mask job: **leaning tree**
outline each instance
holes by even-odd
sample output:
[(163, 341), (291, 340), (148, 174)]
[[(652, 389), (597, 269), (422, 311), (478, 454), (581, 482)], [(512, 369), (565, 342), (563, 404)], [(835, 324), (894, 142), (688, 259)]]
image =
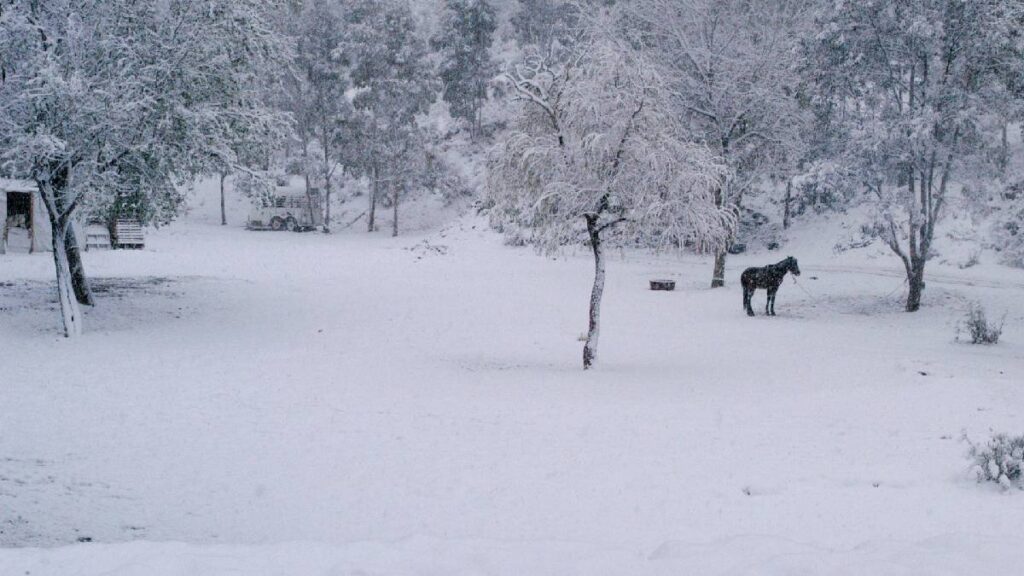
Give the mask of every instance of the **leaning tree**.
[(499, 227), (523, 230), (538, 249), (550, 253), (581, 242), (588, 244), (594, 255), (595, 272), (589, 307), (589, 327), (583, 353), (584, 370), (591, 367), (596, 359), (600, 327), (600, 309), (605, 279), (605, 247), (610, 244), (658, 249), (684, 247), (717, 248), (727, 241), (735, 225), (735, 213), (727, 207), (716, 206), (715, 193), (728, 172), (706, 147), (686, 142), (684, 128), (672, 111), (664, 83), (634, 44), (623, 38), (619, 9), (611, 8), (594, 9), (582, 24), (584, 35), (568, 59), (559, 63), (536, 53), (506, 72), (504, 79), (519, 106), (509, 133), (489, 153), (487, 182), (493, 223)]
[(290, 50), (269, 24), (270, 11), (279, 10), (278, 1), (250, 0), (8, 0), (0, 5), (0, 154), (4, 172), (36, 181), (51, 223), (58, 294), (65, 336), (77, 336), (82, 330), (81, 312), (74, 293), (66, 240), (71, 223), (82, 206), (100, 202), (103, 198), (137, 192), (153, 195), (177, 195), (178, 186), (197, 175), (237, 165), (238, 133), (265, 134), (284, 120), (264, 106), (259, 85), (268, 75), (263, 72), (279, 66)]

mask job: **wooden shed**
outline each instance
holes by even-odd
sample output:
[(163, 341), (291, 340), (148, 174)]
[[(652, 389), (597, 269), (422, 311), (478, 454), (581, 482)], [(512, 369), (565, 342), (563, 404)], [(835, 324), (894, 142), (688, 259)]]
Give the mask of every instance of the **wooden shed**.
[[(41, 196), (35, 183), (31, 181), (0, 178), (0, 253), (5, 253), (7, 249), (32, 252), (44, 251), (52, 251), (52, 239), (50, 222)], [(11, 240), (17, 240), (19, 236), (24, 239), (27, 235), (27, 242), (11, 244)]]

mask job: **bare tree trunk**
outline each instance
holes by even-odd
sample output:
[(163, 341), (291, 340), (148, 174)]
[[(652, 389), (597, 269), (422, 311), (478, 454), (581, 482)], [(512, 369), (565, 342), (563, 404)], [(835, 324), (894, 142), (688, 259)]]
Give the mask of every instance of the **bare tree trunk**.
[(219, 184), (220, 186), (220, 199), (221, 221), (222, 219), (221, 225), (227, 225), (226, 218), (225, 195), (225, 182), (226, 174), (222, 172), (219, 176), (220, 176)]
[[(718, 251), (716, 251), (711, 288), (724, 287), (725, 264), (727, 253), (728, 243)], [(715, 192), (715, 206), (721, 208), (726, 201), (725, 194), (720, 185)], [(723, 144), (723, 150), (728, 150), (727, 144)]]
[(724, 287), (725, 266), (726, 262), (727, 250), (724, 248), (716, 252), (713, 274), (713, 278), (711, 284), (711, 288)]
[(373, 232), (375, 229), (375, 215), (379, 186), (379, 172), (377, 166), (374, 164), (371, 175), (372, 181), (370, 197), (370, 204), (368, 214), (368, 232)]
[(393, 196), (393, 222), (392, 237), (397, 237), (399, 229), (399, 197), (400, 187), (395, 185)]
[(784, 204), (783, 225), (784, 229), (788, 229), (791, 222), (792, 181), (791, 177), (787, 182), (786, 192), (784, 200)]
[(478, 140), (482, 133), (482, 116), (483, 98), (480, 92), (486, 89), (484, 88), (478, 88), (478, 93), (475, 99), (475, 104), (476, 112), (474, 116), (473, 128), (471, 132), (471, 140), (475, 142)]
[(74, 296), (74, 291), (71, 271), (67, 256), (66, 240), (68, 223), (62, 223), (51, 216), (53, 251), (55, 265), (58, 297), (65, 336), (70, 338), (82, 335), (81, 312), (78, 301)]
[(78, 303), (91, 306), (95, 305), (95, 301), (92, 293), (90, 284), (85, 273), (78, 242), (73, 226), (69, 222), (67, 229), (65, 244), (66, 256), (69, 266), (73, 290)]
[(327, 135), (325, 130), (321, 139), (325, 140), (322, 145), (323, 151), (323, 163), (324, 161), (323, 171), (325, 192), (324, 196), (325, 206), (325, 211), (323, 233), (330, 233), (331, 217), (331, 193), (332, 195), (330, 165), (329, 146), (326, 142)]
[(323, 231), (325, 233), (330, 233), (331, 215), (331, 190), (329, 185), (327, 185), (324, 199), (325, 205), (325, 211)]
[(914, 312), (919, 310), (925, 284), (924, 279), (924, 275), (925, 261), (923, 257), (911, 258), (911, 265), (908, 276), (908, 283), (909, 289), (906, 304), (906, 312)]
[(1001, 128), (1001, 145), (998, 160), (998, 166), (1001, 174), (1005, 174), (1009, 160), (1008, 121), (1003, 121)]
[(74, 235), (70, 228), (74, 210), (74, 202), (69, 202), (65, 197), (70, 172), (70, 168), (60, 168), (51, 176), (52, 180), (36, 181), (44, 203), (51, 226), (52, 245), (56, 276), (58, 297), (65, 336), (70, 338), (82, 335), (82, 314), (75, 292), (72, 268), (69, 262), (69, 250), (74, 253), (85, 291), (85, 295), (91, 299), (78, 252), (76, 241), (74, 247), (69, 249), (68, 242), (69, 235), (74, 240)]
[(589, 306), (589, 327), (583, 353), (583, 366), (585, 370), (590, 368), (596, 359), (600, 332), (600, 309), (605, 281), (605, 264), (599, 229), (596, 216), (589, 216), (586, 221), (590, 240), (595, 260), (595, 274)]

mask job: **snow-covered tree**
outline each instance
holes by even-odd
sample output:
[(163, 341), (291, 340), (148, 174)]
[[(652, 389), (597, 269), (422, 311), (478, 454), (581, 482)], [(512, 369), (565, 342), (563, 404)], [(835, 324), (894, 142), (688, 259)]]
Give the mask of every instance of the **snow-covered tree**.
[(909, 287), (906, 311), (919, 310), (924, 284), (925, 265), (933, 253), (932, 244), (956, 178), (970, 178), (969, 168), (988, 147), (982, 128), (985, 120), (997, 112), (1005, 93), (1006, 70), (1022, 58), (1015, 22), (1019, 22), (1020, 3), (997, 0), (909, 0), (879, 3), (841, 3), (826, 9), (820, 24), (818, 57), (831, 66), (833, 97), (843, 109), (845, 161), (868, 192), (874, 212), (874, 230), (903, 262)]
[(392, 237), (399, 235), (399, 209), (401, 202), (411, 197), (421, 190), (428, 175), (426, 144), (427, 137), (424, 130), (417, 126), (412, 125), (404, 127), (406, 132), (398, 138), (395, 145), (389, 148), (387, 162), (391, 167), (387, 181), (383, 183), (392, 212)]
[[(294, 65), (295, 75), (286, 83), (292, 97), (288, 101), (288, 107), (295, 119), (296, 133), (301, 147), (302, 169), (308, 195), (311, 188), (311, 177), (323, 186), (324, 202), (324, 230), (329, 232), (331, 223), (331, 202), (333, 186), (338, 170), (342, 167), (341, 156), (342, 136), (353, 112), (346, 93), (348, 86), (346, 51), (344, 47), (344, 24), (341, 5), (335, 0), (306, 0), (297, 19), (297, 44)], [(310, 146), (315, 146), (315, 154), (310, 151)]]
[[(730, 176), (716, 192), (718, 206), (739, 209), (746, 194), (771, 175), (791, 171), (786, 165), (798, 159), (809, 117), (801, 108), (796, 94), (799, 84), (797, 49), (804, 1), (752, 2), (745, 0), (636, 0), (629, 3), (632, 32), (642, 44), (648, 45), (668, 81), (676, 112), (686, 124), (691, 139), (705, 144), (730, 167)], [(723, 286), (727, 246), (723, 246), (716, 254), (711, 287)]]
[(491, 58), (490, 50), (497, 25), (495, 10), (488, 0), (446, 0), (446, 8), (439, 32), (432, 40), (431, 45), (441, 54), (440, 75), (443, 85), (443, 100), (448, 103), (452, 117), (463, 120), (470, 125), (472, 137), (478, 137), (482, 129), (482, 107), (488, 96), (487, 83), (496, 74), (497, 69)]
[(71, 222), (80, 207), (126, 191), (139, 191), (157, 197), (172, 194), (192, 175), (214, 172), (221, 164), (238, 164), (235, 144), (239, 126), (250, 127), (249, 133), (263, 133), (283, 120), (264, 106), (259, 88), (266, 69), (277, 67), (287, 50), (264, 17), (277, 3), (260, 0), (46, 0), (9, 0), (0, 7), (0, 57), (4, 74), (0, 89), (0, 151), (5, 172), (36, 181), (51, 221), (58, 294), (66, 336), (81, 334), (81, 313), (75, 297), (66, 239)]
[(368, 231), (375, 231), (377, 203), (381, 198), (382, 185), (397, 179), (404, 168), (401, 164), (404, 152), (412, 147), (418, 132), (417, 116), (426, 112), (436, 95), (435, 73), (428, 60), (425, 40), (421, 37), (408, 2), (404, 0), (352, 0), (346, 14), (348, 32), (346, 48), (351, 62), (350, 76), (355, 90), (353, 104), (357, 112), (348, 127), (349, 145), (347, 156), (354, 171), (370, 178), (371, 186), (368, 214)]
[(589, 308), (589, 325), (583, 353), (583, 368), (591, 368), (597, 354), (600, 325), (600, 307), (605, 284), (605, 244), (675, 249), (689, 244), (702, 248), (720, 248), (732, 232), (736, 217), (730, 208), (716, 206), (715, 193), (729, 173), (705, 146), (688, 143), (684, 126), (672, 109), (669, 91), (655, 70), (621, 33), (619, 9), (592, 6), (584, 23), (585, 34), (564, 64), (533, 55), (503, 75), (519, 108), (513, 127), (489, 155), (487, 187), (495, 226), (525, 229), (538, 249), (549, 252), (586, 242), (594, 254), (595, 273)]

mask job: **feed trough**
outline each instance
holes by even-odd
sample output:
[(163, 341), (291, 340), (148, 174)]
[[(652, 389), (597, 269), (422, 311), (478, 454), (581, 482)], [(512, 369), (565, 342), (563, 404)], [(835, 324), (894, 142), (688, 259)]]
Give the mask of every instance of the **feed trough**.
[(650, 286), (651, 290), (658, 291), (673, 291), (675, 287), (675, 280), (650, 280)]

